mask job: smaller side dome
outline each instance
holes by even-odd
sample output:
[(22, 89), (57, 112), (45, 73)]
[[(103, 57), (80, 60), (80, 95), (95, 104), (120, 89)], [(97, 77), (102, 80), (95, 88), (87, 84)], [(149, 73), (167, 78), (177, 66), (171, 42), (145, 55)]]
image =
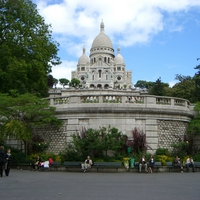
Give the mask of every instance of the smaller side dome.
[(114, 59), (114, 63), (117, 64), (126, 64), (124, 62), (124, 58), (121, 56), (120, 51), (120, 47), (117, 48), (118, 53)]
[(84, 65), (82, 64), (87, 64), (89, 62), (89, 58), (86, 56), (85, 52), (86, 50), (84, 45), (83, 49), (83, 53), (79, 59), (78, 62), (79, 66), (80, 64)]

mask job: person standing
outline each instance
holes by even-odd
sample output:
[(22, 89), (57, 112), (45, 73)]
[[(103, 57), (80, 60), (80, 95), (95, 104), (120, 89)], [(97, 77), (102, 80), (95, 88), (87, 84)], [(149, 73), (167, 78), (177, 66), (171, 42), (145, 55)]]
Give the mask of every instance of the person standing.
[(4, 150), (4, 146), (0, 146), (0, 174), (2, 178), (3, 174), (3, 169), (5, 161), (5, 155)]
[(12, 156), (11, 155), (11, 151), (12, 150), (8, 149), (6, 154), (5, 157), (5, 172), (6, 176), (9, 176), (9, 174), (11, 166)]

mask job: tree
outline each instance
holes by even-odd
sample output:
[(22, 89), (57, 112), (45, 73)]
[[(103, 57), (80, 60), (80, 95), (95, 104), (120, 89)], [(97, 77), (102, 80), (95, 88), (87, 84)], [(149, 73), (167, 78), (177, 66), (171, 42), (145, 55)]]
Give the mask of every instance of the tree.
[(75, 87), (75, 88), (80, 86), (80, 80), (79, 80), (75, 78), (73, 78), (69, 84), (71, 87)]
[(153, 85), (155, 83), (151, 82), (149, 82), (142, 80), (141, 80), (137, 81), (137, 82), (134, 86), (134, 87), (142, 89), (150, 89)]
[(181, 98), (189, 100), (190, 102), (194, 102), (195, 100), (194, 92), (195, 88), (195, 82), (193, 78), (189, 76), (185, 76), (177, 74), (175, 78), (175, 79), (179, 81), (178, 83), (177, 83), (171, 88), (167, 90), (166, 91), (166, 95), (169, 96)]
[(55, 117), (55, 108), (49, 106), (49, 102), (45, 99), (41, 99), (31, 94), (15, 95), (14, 97), (4, 94), (0, 94), (0, 117), (1, 115), (0, 122), (1, 126), (0, 127), (0, 140), (9, 138), (18, 139), (24, 142), (25, 146), (28, 141), (31, 141), (33, 134), (34, 129), (39, 128), (46, 127), (59, 128), (62, 124), (60, 120)]
[(51, 34), (51, 26), (44, 23), (44, 19), (39, 15), (35, 4), (33, 4), (31, 0), (9, 0), (5, 1), (0, 1), (0, 56), (1, 54), (0, 63), (0, 93), (6, 93), (13, 88), (21, 94), (27, 93), (27, 92), (36, 94), (40, 96), (47, 96), (48, 92), (48, 76), (51, 71), (52, 66), (60, 64), (60, 60), (57, 56), (58, 47), (58, 43), (53, 40)]
[(165, 94), (165, 87), (169, 87), (169, 84), (165, 83), (164, 84), (161, 80), (161, 78), (157, 79), (156, 81), (150, 89), (149, 92), (149, 94), (153, 95), (164, 96)]
[(63, 155), (64, 158), (68, 160), (83, 160), (89, 155), (96, 159), (100, 158), (105, 160), (109, 160), (114, 158), (117, 159), (124, 155), (123, 148), (125, 144), (124, 135), (116, 128), (112, 128), (108, 127), (108, 128), (103, 127), (98, 130), (92, 129), (87, 129), (83, 128), (82, 130), (77, 132), (77, 133), (72, 135), (73, 140), (72, 141), (67, 147), (66, 151)]
[(54, 78), (53, 79), (53, 84), (55, 87), (56, 89), (56, 85), (58, 84), (58, 79)]
[[(197, 74), (196, 72), (194, 77), (195, 85), (195, 89), (194, 94), (195, 98), (195, 102), (200, 101), (200, 65), (198, 65), (194, 68), (198, 70)], [(199, 60), (199, 59), (200, 58), (196, 59)]]
[(48, 75), (48, 87), (51, 88), (53, 87), (54, 83), (53, 81), (54, 79), (52, 75)]
[(140, 131), (135, 127), (132, 132), (133, 140), (134, 141), (127, 141), (127, 146), (131, 148), (134, 153), (139, 154), (140, 152), (144, 152), (142, 153), (147, 152), (145, 151), (149, 148), (151, 149), (147, 144), (146, 138), (146, 134), (144, 133), (142, 132), (144, 131)]
[(194, 108), (195, 112), (195, 114), (194, 118), (190, 121), (188, 129), (189, 134), (190, 133), (194, 133), (192, 134), (199, 135), (200, 133), (200, 102), (197, 102)]
[(62, 79), (59, 79), (60, 84), (64, 87), (63, 88), (68, 85), (70, 81), (69, 80), (65, 78), (60, 78)]

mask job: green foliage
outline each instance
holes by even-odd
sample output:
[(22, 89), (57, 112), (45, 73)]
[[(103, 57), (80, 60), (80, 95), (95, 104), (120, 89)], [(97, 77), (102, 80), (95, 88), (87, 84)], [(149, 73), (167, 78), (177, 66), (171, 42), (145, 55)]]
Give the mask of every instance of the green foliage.
[(142, 89), (150, 89), (153, 85), (154, 83), (153, 82), (149, 82), (142, 80), (138, 80), (136, 84), (135, 83), (134, 87)]
[(76, 79), (77, 78), (73, 78), (69, 84), (69, 86), (70, 86), (75, 88), (80, 86), (80, 80)]
[(200, 102), (197, 102), (194, 108), (194, 109), (196, 113), (193, 119), (190, 121), (188, 129), (188, 132), (192, 133), (196, 135), (199, 135), (200, 131)]
[(190, 102), (194, 102), (195, 101), (194, 98), (195, 94), (194, 96), (195, 83), (193, 78), (189, 76), (184, 76), (176, 74), (178, 75), (174, 78), (180, 82), (177, 83), (171, 88), (167, 90), (166, 91), (166, 95), (168, 96), (181, 98), (189, 100)]
[(109, 127), (107, 128), (103, 127), (98, 130), (91, 129), (87, 129), (87, 130), (83, 128), (79, 133), (73, 134), (72, 139), (73, 137), (73, 139), (70, 145), (69, 143), (66, 149), (64, 153), (63, 151), (61, 156), (68, 160), (74, 160), (72, 161), (81, 160), (85, 160), (85, 159), (89, 154), (93, 159), (93, 160), (101, 158), (102, 159), (106, 161), (115, 159), (121, 159), (124, 155), (123, 147), (125, 143), (124, 137), (121, 132), (118, 131), (118, 129)]
[(69, 85), (70, 80), (69, 82), (69, 80), (65, 78), (60, 78), (62, 79), (59, 79), (60, 84), (64, 87), (68, 85)]
[(166, 162), (173, 162), (174, 158), (173, 160), (173, 157), (165, 155), (156, 155), (155, 158), (156, 162), (161, 162), (164, 167), (166, 164)]
[(58, 79), (54, 78), (53, 79), (53, 86), (55, 86), (55, 89), (58, 83)]
[(161, 78), (157, 79), (156, 81), (149, 90), (149, 94), (153, 95), (164, 96), (165, 96), (165, 87), (169, 87), (169, 84), (165, 83), (164, 84), (161, 80)]
[(173, 143), (172, 145), (173, 149), (172, 152), (172, 156), (176, 157), (174, 156), (178, 155), (181, 159), (184, 158), (186, 155), (187, 157), (187, 151), (189, 144), (187, 142), (181, 141), (182, 142)]
[(170, 153), (167, 148), (159, 148), (157, 149), (155, 154), (158, 155), (163, 155), (170, 156)]
[(32, 137), (32, 131), (36, 128), (47, 127), (58, 128), (61, 126), (62, 122), (55, 117), (55, 108), (49, 106), (49, 102), (45, 99), (41, 99), (31, 94), (27, 94), (19, 95), (14, 97), (4, 94), (0, 94), (0, 115), (4, 117), (0, 118), (1, 127), (0, 125), (0, 139), (5, 139), (8, 137), (18, 139), (21, 141), (30, 141)]
[(52, 66), (60, 64), (60, 60), (57, 56), (58, 48), (59, 44), (52, 39), (51, 30), (51, 26), (46, 24), (43, 18), (39, 14), (36, 5), (30, 0), (10, 0), (8, 1), (0, 1), (0, 14), (1, 18), (0, 29), (0, 53), (1, 57), (0, 62), (0, 92), (5, 93), (9, 92), (9, 90), (14, 89), (18, 91), (18, 93), (23, 94), (29, 92), (43, 97), (48, 95), (48, 76), (51, 71)]
[(200, 162), (200, 153), (199, 153), (193, 156), (194, 163), (196, 160), (196, 162)]
[[(194, 69), (198, 70), (199, 71), (195, 73), (194, 77), (195, 87), (194, 96), (195, 102), (200, 101), (200, 65), (197, 65)], [(199, 59), (200, 58), (196, 59), (199, 60)]]

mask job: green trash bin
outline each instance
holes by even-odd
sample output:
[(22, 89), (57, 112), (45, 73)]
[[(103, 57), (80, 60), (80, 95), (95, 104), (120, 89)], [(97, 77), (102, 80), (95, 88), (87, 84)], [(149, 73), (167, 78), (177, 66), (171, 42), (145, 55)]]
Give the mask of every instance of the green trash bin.
[(134, 158), (130, 158), (129, 160), (129, 164), (130, 168), (134, 168), (135, 159)]

